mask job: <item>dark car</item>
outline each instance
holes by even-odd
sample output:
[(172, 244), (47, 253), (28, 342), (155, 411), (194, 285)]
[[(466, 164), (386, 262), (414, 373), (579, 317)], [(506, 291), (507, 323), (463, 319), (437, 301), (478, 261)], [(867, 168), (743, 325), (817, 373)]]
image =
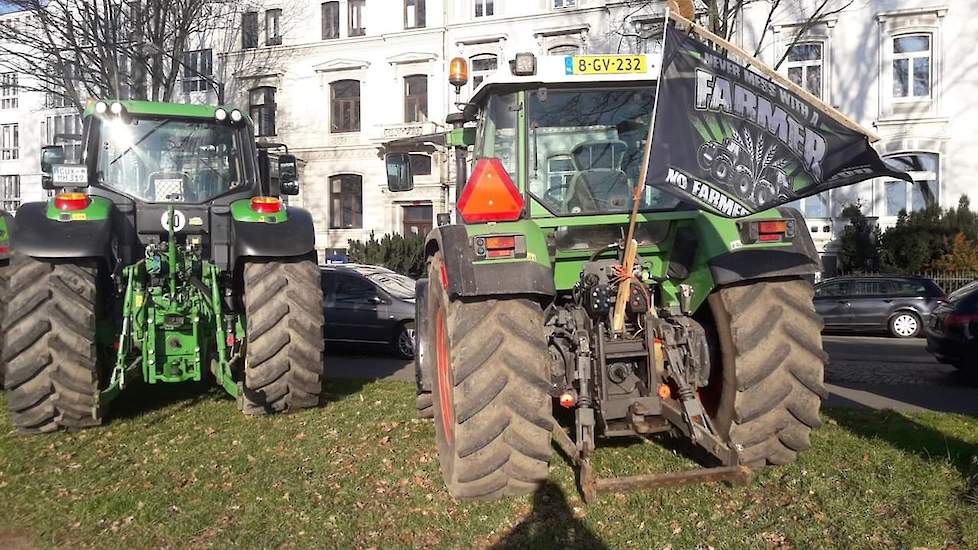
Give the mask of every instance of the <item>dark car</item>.
[(389, 347), (390, 351), (405, 359), (413, 359), (414, 351), (415, 280), (380, 266), (350, 264), (326, 266), (322, 268), (322, 282), (325, 298), (327, 341), (363, 344), (382, 344)]
[(826, 329), (885, 330), (895, 337), (910, 338), (921, 335), (926, 321), (933, 310), (944, 297), (944, 293), (934, 281), (920, 277), (892, 276), (844, 276), (830, 279), (815, 285), (815, 308), (824, 321)]
[(962, 288), (949, 294), (945, 302), (935, 308), (926, 327), (927, 349), (940, 362), (952, 365), (963, 370), (978, 371), (978, 281), (974, 281)]

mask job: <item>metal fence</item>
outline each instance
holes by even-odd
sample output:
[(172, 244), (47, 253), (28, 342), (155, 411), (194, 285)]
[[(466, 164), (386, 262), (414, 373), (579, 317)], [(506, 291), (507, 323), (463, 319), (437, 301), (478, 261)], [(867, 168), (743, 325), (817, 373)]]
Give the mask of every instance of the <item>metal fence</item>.
[[(940, 286), (946, 293), (950, 293), (974, 281), (978, 280), (978, 272), (960, 271), (924, 271), (914, 273), (909, 275), (928, 278), (932, 280)], [(899, 276), (902, 274), (888, 273), (875, 273), (864, 272), (860, 273), (839, 273), (839, 275), (856, 276)]]
[(945, 292), (950, 293), (978, 279), (978, 272), (938, 272), (927, 271), (914, 274), (915, 275), (928, 278), (936, 282)]

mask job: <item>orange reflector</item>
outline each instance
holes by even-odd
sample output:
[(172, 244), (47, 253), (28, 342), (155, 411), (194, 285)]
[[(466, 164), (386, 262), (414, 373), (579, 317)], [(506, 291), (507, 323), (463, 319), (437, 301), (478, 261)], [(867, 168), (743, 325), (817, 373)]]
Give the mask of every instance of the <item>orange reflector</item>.
[(514, 249), (516, 245), (516, 240), (515, 236), (499, 236), (495, 237), (488, 237), (485, 241), (485, 246), (488, 250), (509, 249)]
[(88, 207), (90, 203), (90, 199), (89, 196), (83, 193), (60, 193), (54, 197), (54, 204), (57, 209), (63, 211), (71, 211), (82, 210)]
[(468, 65), (466, 59), (462, 57), (455, 57), (450, 61), (449, 72), (449, 83), (458, 88), (466, 85), (468, 81)]
[(446, 267), (443, 262), (440, 266), (440, 278), (443, 289), (448, 289), (448, 276)]
[(560, 395), (559, 399), (559, 403), (562, 407), (567, 408), (573, 407), (576, 403), (576, 396), (571, 392), (565, 392)]
[(659, 397), (662, 399), (669, 399), (671, 396), (671, 391), (670, 387), (666, 384), (660, 384), (657, 392)]
[(458, 210), (465, 222), (470, 223), (497, 221), (514, 221), (520, 218), (525, 202), (520, 192), (513, 183), (509, 175), (498, 158), (483, 158), (478, 161), (458, 202)]
[(782, 239), (782, 234), (778, 233), (762, 233), (758, 235), (758, 240), (763, 242), (768, 241), (778, 241)]
[(281, 209), (281, 203), (280, 199), (273, 197), (258, 196), (251, 199), (251, 208), (254, 212), (262, 214), (271, 214), (278, 213)]
[(787, 222), (782, 220), (780, 221), (766, 221), (758, 222), (758, 230), (760, 234), (769, 233), (785, 233), (787, 230)]

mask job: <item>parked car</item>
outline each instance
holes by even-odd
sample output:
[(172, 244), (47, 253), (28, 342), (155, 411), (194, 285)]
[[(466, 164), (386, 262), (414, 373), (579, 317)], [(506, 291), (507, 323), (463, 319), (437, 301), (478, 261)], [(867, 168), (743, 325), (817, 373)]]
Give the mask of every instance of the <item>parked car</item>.
[(893, 276), (844, 276), (826, 280), (816, 285), (814, 302), (816, 310), (823, 320), (827, 329), (884, 330), (896, 337), (911, 338), (922, 334), (924, 325), (933, 310), (944, 297), (944, 293), (934, 281), (921, 277)]
[(322, 282), (325, 298), (326, 319), (325, 336), (327, 341), (366, 344), (383, 344), (401, 358), (410, 359), (414, 357), (415, 280), (380, 266), (349, 264), (322, 266)]
[(945, 302), (935, 308), (926, 327), (927, 349), (940, 362), (952, 365), (960, 369), (978, 371), (978, 281), (974, 281), (962, 288), (949, 294)]

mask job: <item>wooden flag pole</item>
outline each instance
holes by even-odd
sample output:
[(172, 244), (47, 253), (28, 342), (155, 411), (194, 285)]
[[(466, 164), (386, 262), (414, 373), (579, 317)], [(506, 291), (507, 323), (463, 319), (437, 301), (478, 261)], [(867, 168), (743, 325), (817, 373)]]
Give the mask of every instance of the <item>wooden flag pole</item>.
[[(632, 198), (633, 202), (629, 220), (622, 266), (622, 274), (624, 278), (619, 284), (612, 321), (612, 332), (619, 333), (624, 330), (624, 315), (631, 288), (631, 277), (637, 252), (637, 243), (634, 238), (636, 223), (642, 196), (644, 192), (650, 164), (651, 149), (655, 119), (655, 112), (657, 107), (659, 94), (657, 93), (649, 123), (649, 127), (643, 151), (642, 163), (640, 168), (639, 179), (634, 189)], [(665, 67), (661, 67), (658, 81), (661, 82), (661, 71)], [(667, 8), (667, 19), (671, 10)]]
[(733, 52), (741, 57), (760, 72), (802, 97), (827, 115), (841, 124), (859, 133), (866, 135), (872, 143), (880, 140), (879, 136), (874, 132), (864, 127), (846, 115), (821, 100), (803, 88), (794, 83), (741, 48), (677, 13), (671, 10), (666, 17), (690, 28), (692, 32)]

